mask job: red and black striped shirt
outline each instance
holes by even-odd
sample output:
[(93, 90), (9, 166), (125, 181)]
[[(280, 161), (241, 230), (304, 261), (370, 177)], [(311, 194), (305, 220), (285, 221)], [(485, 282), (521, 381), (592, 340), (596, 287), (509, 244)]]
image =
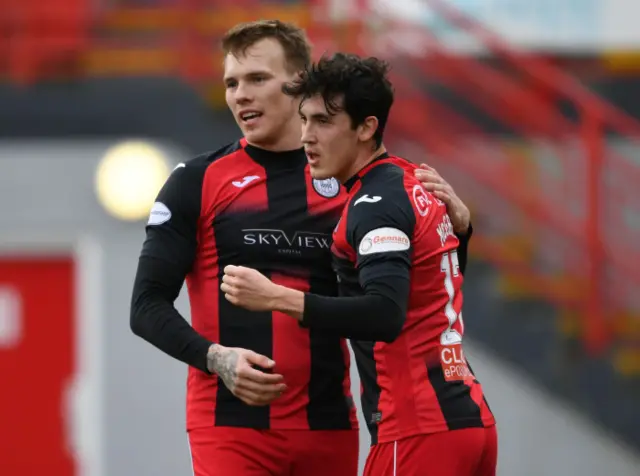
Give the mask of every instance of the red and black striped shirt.
[[(345, 340), (332, 333), (305, 329), (289, 317), (277, 312), (257, 313), (231, 305), (219, 290), (224, 267), (230, 264), (255, 268), (276, 282), (296, 289), (331, 296), (337, 293), (336, 278), (331, 266), (331, 235), (346, 200), (345, 190), (334, 180), (317, 181), (311, 178), (303, 149), (277, 153), (255, 148), (242, 140), (214, 152), (200, 156), (175, 169), (160, 192), (151, 213), (134, 287), (131, 322), (135, 332), (170, 355), (190, 364), (187, 393), (187, 425), (189, 429), (210, 425), (274, 429), (356, 429), (357, 421), (350, 392), (349, 357)], [(249, 349), (274, 359), (288, 387), (287, 392), (270, 406), (250, 407), (232, 395), (219, 378), (208, 373), (206, 367), (206, 352), (213, 341), (225, 346)], [(192, 327), (178, 314), (173, 305), (185, 278), (189, 294)]]
[[(454, 232), (444, 203), (425, 191), (411, 171), (413, 167), (403, 159), (383, 154), (345, 184), (349, 191), (349, 198), (333, 236), (334, 266), (339, 279), (340, 298), (305, 295), (304, 324), (310, 328), (329, 330), (351, 338), (362, 383), (362, 408), (371, 433), (372, 444), (393, 441), (415, 435), (472, 427), (484, 427), (496, 424), (481, 387), (471, 370), (463, 352), (462, 287), (467, 236), (462, 244)], [(464, 254), (458, 255), (459, 246)]]

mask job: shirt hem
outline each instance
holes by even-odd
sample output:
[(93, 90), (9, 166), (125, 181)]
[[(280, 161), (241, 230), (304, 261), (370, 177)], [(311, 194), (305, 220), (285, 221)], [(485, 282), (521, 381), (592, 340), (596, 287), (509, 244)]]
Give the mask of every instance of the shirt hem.
[(186, 432), (193, 430), (211, 427), (226, 428), (243, 428), (261, 430), (283, 430), (287, 431), (292, 430), (321, 431), (359, 431), (361, 426), (352, 423), (350, 428), (340, 427), (313, 427), (298, 425), (289, 425), (279, 426), (276, 421), (272, 423), (276, 423), (266, 427), (257, 425), (241, 424), (236, 425), (230, 424), (218, 425), (213, 422), (194, 424), (186, 424)]
[[(446, 425), (441, 425), (424, 428), (420, 428), (408, 431), (396, 432), (392, 434), (384, 435), (380, 436), (380, 430), (379, 432), (376, 444), (389, 443), (416, 436), (432, 434), (456, 430), (450, 430), (448, 426)], [(460, 427), (456, 429), (478, 428), (477, 419), (463, 419), (454, 421), (458, 424), (466, 422), (473, 423), (477, 423), (466, 427)], [(483, 421), (483, 428), (490, 428), (496, 425), (495, 419), (488, 421)], [(370, 445), (375, 447), (375, 444)]]

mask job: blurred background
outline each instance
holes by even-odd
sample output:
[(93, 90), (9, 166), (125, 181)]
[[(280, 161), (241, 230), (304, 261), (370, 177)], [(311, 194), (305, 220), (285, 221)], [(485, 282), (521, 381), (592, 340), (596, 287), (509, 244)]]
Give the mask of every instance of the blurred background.
[[(435, 166), (471, 208), (475, 231), (465, 289), (465, 318), (471, 359), (500, 425), (499, 476), (640, 476), (640, 27), (640, 2), (629, 0), (0, 0), (0, 453), (0, 476), (170, 476), (191, 474), (184, 420), (185, 368), (131, 334), (128, 321), (130, 292), (148, 212), (156, 192), (175, 164), (240, 137), (225, 107), (218, 39), (235, 22), (275, 17), (306, 28), (318, 54), (339, 49), (387, 58), (392, 64), (398, 97), (385, 140), (393, 153)], [(363, 431), (361, 459), (365, 458), (369, 436)], [(188, 315), (186, 299), (181, 295), (178, 306)]]

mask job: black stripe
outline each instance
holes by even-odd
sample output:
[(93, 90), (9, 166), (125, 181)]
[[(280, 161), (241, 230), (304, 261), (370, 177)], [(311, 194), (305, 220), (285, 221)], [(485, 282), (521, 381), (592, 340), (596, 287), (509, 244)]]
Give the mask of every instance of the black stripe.
[(453, 430), (465, 428), (483, 427), (481, 416), (480, 407), (475, 403), (471, 397), (471, 387), (460, 381), (446, 382), (443, 371), (440, 365), (432, 368), (428, 368), (428, 378), (435, 391), (438, 402), (449, 430)]
[[(311, 364), (309, 390), (309, 401), (307, 412), (309, 428), (315, 430), (351, 429), (350, 410), (354, 405), (352, 398), (346, 396), (343, 387), (343, 377), (347, 371), (341, 344), (341, 338), (311, 329), (309, 333), (310, 341)], [(310, 292), (325, 295), (335, 295), (336, 291), (335, 277), (331, 271), (329, 278), (332, 280), (328, 282), (326, 277), (312, 277), (310, 284)]]
[(377, 374), (374, 355), (374, 342), (356, 341), (351, 341), (355, 356), (357, 365), (363, 388), (361, 403), (364, 417), (371, 436), (371, 445), (377, 444), (378, 438), (378, 423), (384, 416), (379, 407), (379, 403), (381, 390), (377, 383)]
[[(352, 397), (345, 395), (343, 386), (345, 373), (349, 370), (345, 364), (345, 357), (341, 344), (343, 339), (337, 336), (310, 329), (311, 372), (309, 390), (308, 420), (310, 428), (315, 430), (328, 429), (352, 429), (350, 414), (354, 404)], [(310, 283), (310, 292), (321, 295), (330, 296), (337, 296), (338, 288), (336, 276), (331, 263), (331, 256), (327, 252), (327, 261), (312, 269)], [(318, 230), (333, 230), (339, 217), (332, 214), (314, 215), (314, 224)]]
[[(219, 337), (221, 345), (248, 349), (271, 358), (273, 358), (272, 313), (268, 312), (252, 312), (232, 305), (225, 299), (223, 294), (219, 293), (218, 305)], [(233, 395), (218, 376), (218, 386), (215, 413), (216, 426), (245, 427), (260, 429), (270, 429), (270, 410), (268, 406), (249, 406)], [(229, 225), (221, 226), (224, 221), (231, 217), (223, 215), (214, 217), (213, 229), (218, 250), (218, 262), (219, 276), (221, 280), (223, 268), (230, 264), (237, 265), (242, 263), (238, 262), (237, 248), (235, 244), (236, 236), (226, 234), (224, 230), (234, 231), (229, 229)], [(240, 223), (244, 220), (236, 216), (234, 221)], [(243, 213), (250, 217), (250, 210)], [(235, 146), (240, 149), (240, 141)], [(225, 249), (225, 245), (230, 246), (229, 250)]]
[[(273, 345), (272, 332), (272, 312), (253, 312), (234, 306), (226, 300), (223, 293), (218, 293), (219, 338), (222, 345), (229, 347), (237, 347), (249, 349), (271, 358)], [(270, 425), (269, 419), (270, 415), (269, 406), (248, 406), (230, 392), (218, 376), (218, 387), (215, 414), (216, 426), (247, 427), (259, 429), (268, 429)], [(219, 259), (219, 270), (223, 270), (226, 265), (233, 264), (229, 260), (233, 253), (218, 253)], [(225, 243), (225, 238), (216, 233), (216, 244)], [(218, 216), (213, 223), (215, 233), (217, 229), (216, 225)]]
[[(342, 376), (346, 372), (339, 336), (331, 336), (311, 330), (309, 335), (310, 339), (310, 368), (309, 401), (307, 412), (308, 423), (311, 429), (350, 429), (349, 414), (349, 407), (342, 388)], [(327, 245), (336, 219), (329, 216), (311, 216), (308, 211), (306, 179), (304, 163), (296, 167), (283, 167), (282, 163), (270, 165), (267, 161), (263, 166), (268, 167), (267, 194), (269, 199), (271, 222), (275, 223), (291, 237), (301, 232), (314, 232), (327, 233)], [(330, 265), (330, 251), (328, 247), (324, 250), (328, 259), (325, 266), (318, 257), (318, 249), (302, 250), (303, 256), (293, 254), (281, 256), (282, 269), (273, 271), (285, 271), (290, 274), (297, 274), (310, 277), (309, 283), (311, 292), (328, 295), (335, 295), (337, 289), (335, 276)], [(301, 263), (308, 263), (310, 268), (304, 269), (300, 268)]]

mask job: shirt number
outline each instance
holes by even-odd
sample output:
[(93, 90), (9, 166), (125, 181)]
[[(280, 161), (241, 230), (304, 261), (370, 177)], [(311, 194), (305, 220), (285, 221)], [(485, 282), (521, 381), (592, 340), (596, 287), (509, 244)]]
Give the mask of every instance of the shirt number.
[[(441, 263), (441, 272), (445, 273), (444, 284), (449, 298), (445, 308), (445, 314), (448, 319), (448, 327), (441, 335), (441, 345), (448, 345), (462, 342), (462, 335), (464, 332), (464, 326), (462, 316), (462, 312), (457, 313), (454, 308), (455, 289), (453, 282), (453, 278), (459, 276), (459, 264), (457, 250), (442, 254)], [(458, 320), (460, 324), (460, 332), (456, 331), (453, 327)]]

